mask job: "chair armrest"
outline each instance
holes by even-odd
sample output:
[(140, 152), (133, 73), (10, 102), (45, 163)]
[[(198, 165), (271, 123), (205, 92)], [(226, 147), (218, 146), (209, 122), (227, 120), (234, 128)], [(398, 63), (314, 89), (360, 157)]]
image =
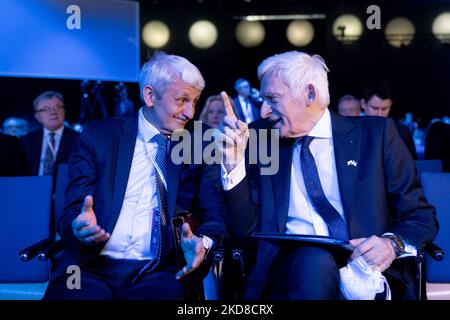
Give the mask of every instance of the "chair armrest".
[(40, 261), (44, 261), (48, 259), (52, 259), (55, 255), (57, 253), (62, 250), (63, 250), (64, 246), (64, 242), (60, 238), (59, 240), (52, 242), (49, 243), (49, 244), (38, 251), (38, 258)]
[(19, 252), (19, 257), (21, 261), (26, 262), (30, 261), (35, 257), (37, 256), (39, 251), (46, 247), (51, 243), (53, 242), (52, 240), (48, 239), (44, 239), (24, 249)]
[(424, 246), (423, 251), (424, 249), (426, 253), (435, 260), (438, 261), (442, 261), (444, 257), (445, 253), (445, 251), (434, 243), (428, 243)]

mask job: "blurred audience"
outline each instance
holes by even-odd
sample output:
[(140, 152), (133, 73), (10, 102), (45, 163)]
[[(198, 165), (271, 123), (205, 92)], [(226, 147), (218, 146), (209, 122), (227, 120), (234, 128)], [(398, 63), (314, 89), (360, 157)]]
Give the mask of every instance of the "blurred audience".
[(0, 133), (0, 177), (11, 176), (24, 176), (28, 175), (28, 167), (26, 158), (20, 147), (20, 143), (18, 138), (14, 136), (7, 135)]
[(418, 124), (414, 121), (412, 113), (409, 112), (405, 114), (405, 118), (399, 121), (403, 124), (403, 125), (409, 128), (412, 135), (414, 135), (414, 133), (418, 126)]
[(338, 113), (343, 116), (359, 116), (361, 112), (361, 105), (360, 100), (351, 95), (345, 95), (339, 99), (338, 106)]
[[(384, 81), (374, 81), (369, 83), (364, 87), (363, 96), (361, 100), (361, 104), (366, 116), (377, 116), (388, 117), (393, 103), (392, 98), (392, 89), (388, 82)], [(412, 156), (414, 160), (417, 160), (417, 154), (414, 142), (409, 128), (397, 121), (395, 121), (398, 132)]]
[[(223, 120), (226, 114), (225, 111), (225, 107), (223, 103), (222, 99), (220, 95), (215, 95), (208, 97), (203, 108), (199, 118), (202, 122), (207, 124), (213, 128), (218, 128), (223, 126)], [(234, 103), (230, 101), (234, 110), (236, 109)]]
[(238, 119), (247, 123), (247, 124), (256, 120), (260, 118), (260, 109), (262, 102), (259, 92), (251, 89), (250, 83), (247, 79), (239, 78), (235, 83), (234, 87), (237, 93), (237, 96), (233, 100), (236, 107)]
[(3, 133), (7, 135), (19, 137), (26, 135), (28, 132), (28, 122), (24, 119), (15, 117), (11, 117), (6, 119), (3, 123)]
[(127, 117), (133, 114), (134, 112), (134, 105), (132, 101), (128, 98), (128, 93), (126, 85), (122, 82), (119, 82), (115, 87), (115, 98), (114, 96), (115, 103), (115, 117)]
[(67, 163), (75, 140), (78, 136), (78, 133), (71, 129), (64, 126), (65, 114), (64, 98), (60, 93), (52, 91), (47, 91), (40, 94), (33, 102), (33, 106), (35, 117), (42, 125), (42, 129), (37, 130), (21, 137), (22, 148), (27, 157), (30, 173), (33, 175), (53, 175), (58, 164), (63, 163)]

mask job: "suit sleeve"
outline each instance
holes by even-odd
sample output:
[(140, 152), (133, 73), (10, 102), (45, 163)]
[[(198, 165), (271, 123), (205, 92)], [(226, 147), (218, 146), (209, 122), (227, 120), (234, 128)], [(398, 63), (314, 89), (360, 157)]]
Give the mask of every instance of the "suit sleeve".
[[(72, 222), (80, 213), (84, 201), (84, 197), (88, 195), (94, 195), (97, 178), (96, 158), (94, 149), (91, 138), (91, 127), (87, 125), (78, 139), (75, 140), (73, 151), (69, 160), (69, 182), (66, 190), (65, 197), (64, 211), (60, 217), (56, 217), (57, 221), (57, 229), (68, 248), (75, 251), (79, 250), (81, 246), (84, 247), (76, 238), (73, 234), (72, 227)], [(94, 207), (95, 205), (95, 197), (94, 199)]]
[(200, 185), (199, 208), (202, 213), (202, 222), (196, 231), (197, 234), (205, 235), (215, 240), (220, 240), (217, 238), (222, 238), (226, 233), (226, 228), (224, 220), (224, 202), (221, 190), (220, 181), (220, 166), (216, 164), (204, 164), (200, 181)]
[(410, 244), (419, 247), (426, 242), (432, 241), (436, 236), (438, 229), (438, 224), (434, 207), (427, 202), (424, 196), (423, 191), (417, 178), (413, 160), (409, 152), (406, 147), (402, 142), (394, 123), (391, 119), (386, 119), (384, 131), (384, 140), (383, 161), (387, 191), (391, 199), (390, 203), (396, 211), (396, 222), (388, 232), (392, 232), (401, 236)]

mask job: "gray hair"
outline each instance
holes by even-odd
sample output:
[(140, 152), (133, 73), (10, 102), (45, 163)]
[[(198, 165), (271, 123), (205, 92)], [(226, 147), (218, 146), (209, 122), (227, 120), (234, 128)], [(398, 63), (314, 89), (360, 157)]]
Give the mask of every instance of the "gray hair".
[(64, 103), (64, 99), (62, 94), (55, 91), (45, 91), (37, 96), (34, 100), (33, 102), (33, 106), (34, 110), (36, 110), (39, 103), (43, 100), (45, 100), (55, 98), (59, 99), (62, 103), (63, 105)]
[(343, 96), (339, 99), (338, 104), (338, 106), (341, 102), (348, 101), (353, 101), (358, 103), (359, 104), (360, 104), (360, 100), (353, 96), (353, 95), (348, 94)]
[(292, 94), (297, 97), (306, 99), (306, 89), (309, 84), (313, 85), (316, 89), (318, 93), (320, 106), (326, 108), (330, 102), (327, 74), (329, 70), (321, 56), (317, 55), (310, 55), (306, 53), (298, 51), (291, 51), (280, 54), (277, 54), (266, 59), (258, 66), (258, 77), (260, 82), (264, 76), (270, 73), (273, 73), (281, 78), (289, 88)]
[(141, 98), (143, 99), (142, 95), (144, 87), (148, 85), (152, 86), (157, 95), (163, 93), (168, 85), (178, 80), (180, 80), (200, 90), (203, 90), (205, 83), (204, 79), (197, 67), (195, 66), (185, 58), (180, 56), (166, 54), (165, 52), (160, 51), (155, 53), (149, 61), (144, 64), (140, 72), (139, 81), (141, 94)]

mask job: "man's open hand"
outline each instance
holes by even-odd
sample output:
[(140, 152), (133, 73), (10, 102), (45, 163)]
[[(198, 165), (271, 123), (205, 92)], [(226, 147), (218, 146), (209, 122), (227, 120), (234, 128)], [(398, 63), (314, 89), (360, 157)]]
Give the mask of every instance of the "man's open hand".
[(203, 244), (202, 239), (194, 235), (191, 229), (189, 224), (185, 222), (182, 227), (181, 241), (181, 245), (187, 265), (177, 272), (176, 278), (179, 279), (193, 271), (200, 266), (203, 261), (205, 257), (206, 251)]
[(93, 210), (93, 197), (89, 195), (85, 197), (82, 209), (80, 214), (73, 220), (72, 224), (72, 228), (74, 236), (82, 243), (86, 245), (97, 244), (104, 241), (108, 241), (110, 234), (103, 229), (97, 225), (97, 220), (95, 214)]

